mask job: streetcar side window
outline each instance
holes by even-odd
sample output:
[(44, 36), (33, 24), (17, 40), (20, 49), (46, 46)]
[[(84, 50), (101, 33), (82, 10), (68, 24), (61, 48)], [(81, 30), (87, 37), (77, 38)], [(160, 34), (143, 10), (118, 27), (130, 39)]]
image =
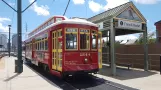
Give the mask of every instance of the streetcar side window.
[(47, 33), (44, 40), (45, 45), (44, 47), (46, 51), (47, 49), (48, 51), (48, 40), (47, 36), (48, 38)]
[(40, 50), (40, 41), (38, 41), (38, 50)]
[(80, 29), (80, 49), (83, 50), (89, 50), (90, 48), (90, 31), (85, 29)]
[(66, 49), (71, 50), (75, 50), (79, 48), (77, 48), (78, 44), (77, 40), (78, 38), (78, 29), (74, 28), (67, 28), (66, 31)]
[(36, 40), (36, 52), (38, 49), (38, 42)]
[(42, 48), (42, 43), (41, 45), (42, 41), (40, 39), (40, 51)]
[(97, 49), (97, 31), (93, 30), (92, 30), (91, 34), (92, 44), (92, 49)]

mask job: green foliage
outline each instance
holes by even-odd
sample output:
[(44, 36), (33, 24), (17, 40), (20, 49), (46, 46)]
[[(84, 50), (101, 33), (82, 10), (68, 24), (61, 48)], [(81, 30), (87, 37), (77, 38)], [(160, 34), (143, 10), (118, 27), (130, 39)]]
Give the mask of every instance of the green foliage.
[[(156, 42), (156, 38), (153, 38), (154, 36), (153, 32), (152, 34), (148, 34), (147, 39), (147, 44), (152, 44)], [(143, 34), (140, 34), (139, 38), (137, 39), (139, 40), (136, 40), (135, 44), (141, 45), (139, 44), (144, 44), (144, 43), (143, 39), (144, 41)]]

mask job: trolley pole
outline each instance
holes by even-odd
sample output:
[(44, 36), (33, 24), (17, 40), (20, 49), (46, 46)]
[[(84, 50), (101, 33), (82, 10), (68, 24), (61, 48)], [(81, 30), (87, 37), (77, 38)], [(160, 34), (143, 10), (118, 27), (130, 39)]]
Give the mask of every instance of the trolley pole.
[(8, 44), (8, 48), (9, 58), (10, 56), (10, 33), (11, 25), (8, 25), (9, 29), (9, 37)]

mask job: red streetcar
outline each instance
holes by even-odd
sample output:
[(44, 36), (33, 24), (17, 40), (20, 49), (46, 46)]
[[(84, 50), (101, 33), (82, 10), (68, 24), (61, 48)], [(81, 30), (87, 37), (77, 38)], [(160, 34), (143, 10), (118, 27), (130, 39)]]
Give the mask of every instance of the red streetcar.
[(102, 36), (98, 29), (97, 25), (88, 21), (80, 19), (67, 19), (66, 17), (62, 16), (54, 16), (45, 22), (37, 28), (30, 33), (28, 34), (28, 38), (25, 42), (25, 56), (26, 60), (31, 62), (31, 63), (42, 67), (46, 70), (55, 75), (62, 77), (64, 77), (68, 75), (73, 75), (79, 73), (97, 73), (100, 67), (101, 69), (102, 67), (102, 52), (101, 47), (102, 49), (101, 40)]

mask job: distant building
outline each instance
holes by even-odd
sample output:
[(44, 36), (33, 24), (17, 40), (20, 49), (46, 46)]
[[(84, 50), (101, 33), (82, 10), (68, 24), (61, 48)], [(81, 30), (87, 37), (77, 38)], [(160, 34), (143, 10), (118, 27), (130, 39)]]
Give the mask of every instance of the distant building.
[(6, 48), (7, 48), (7, 35), (5, 34), (0, 34), (0, 43), (1, 47)]
[(18, 38), (17, 34), (13, 34), (15, 35), (12, 35), (12, 49), (13, 51), (17, 50), (17, 38)]
[(72, 17), (72, 19), (80, 19), (87, 20), (87, 18), (76, 17)]
[(156, 36), (157, 42), (161, 43), (161, 20), (155, 23), (156, 29)]

